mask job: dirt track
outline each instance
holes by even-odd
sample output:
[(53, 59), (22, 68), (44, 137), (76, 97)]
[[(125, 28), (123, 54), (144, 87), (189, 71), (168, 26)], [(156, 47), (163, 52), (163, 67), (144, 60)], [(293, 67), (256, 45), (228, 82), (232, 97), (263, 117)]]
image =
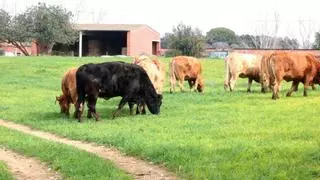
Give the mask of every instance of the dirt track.
[(0, 120), (0, 125), (8, 128), (13, 129), (35, 136), (48, 140), (70, 145), (79, 149), (81, 149), (94, 154), (98, 155), (98, 156), (111, 161), (117, 166), (125, 171), (136, 179), (153, 180), (168, 179), (179, 179), (175, 175), (167, 171), (166, 169), (152, 164), (135, 158), (124, 155), (116, 149), (108, 148), (93, 143), (89, 143), (85, 142), (66, 139), (53, 134), (32, 129), (27, 126), (21, 125), (6, 121)]
[(33, 158), (23, 156), (8, 150), (0, 148), (0, 161), (2, 161), (6, 163), (12, 174), (17, 180), (46, 180), (44, 179), (51, 180), (59, 180), (63, 178), (59, 175), (59, 174), (52, 171), (43, 163)]

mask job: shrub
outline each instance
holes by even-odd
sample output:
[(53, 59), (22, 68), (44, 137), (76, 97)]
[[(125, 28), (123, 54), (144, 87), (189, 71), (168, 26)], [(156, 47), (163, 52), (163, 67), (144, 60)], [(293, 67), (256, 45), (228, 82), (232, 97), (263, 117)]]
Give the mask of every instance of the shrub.
[(4, 50), (2, 49), (0, 49), (0, 56), (4, 56), (5, 54)]
[(165, 52), (165, 57), (172, 57), (182, 55), (182, 52), (179, 50), (171, 49), (173, 50), (169, 50)]

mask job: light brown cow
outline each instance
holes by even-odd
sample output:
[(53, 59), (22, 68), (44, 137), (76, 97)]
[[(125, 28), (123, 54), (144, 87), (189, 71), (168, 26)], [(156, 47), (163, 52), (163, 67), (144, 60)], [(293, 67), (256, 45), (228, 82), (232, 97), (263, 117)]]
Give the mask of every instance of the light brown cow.
[(170, 78), (170, 93), (175, 92), (175, 88), (176, 82), (177, 80), (181, 91), (184, 91), (183, 83), (185, 80), (189, 82), (190, 90), (194, 90), (194, 91), (198, 90), (198, 92), (202, 92), (204, 89), (204, 82), (202, 76), (201, 77), (202, 68), (201, 64), (196, 58), (187, 56), (175, 56), (169, 65), (170, 70), (169, 74)]
[(61, 112), (69, 116), (70, 112), (69, 114), (70, 105), (71, 103), (75, 105), (76, 107), (77, 98), (76, 79), (76, 73), (78, 68), (72, 68), (65, 72), (65, 73), (62, 79), (61, 85), (61, 89), (63, 94), (58, 97), (56, 97), (56, 101), (58, 101), (60, 106)]
[(248, 54), (233, 52), (226, 57), (225, 62), (225, 75), (224, 88), (225, 90), (230, 89), (230, 91), (233, 91), (238, 77), (243, 78), (248, 78), (248, 85), (247, 92), (251, 91), (252, 80), (253, 82), (253, 80), (260, 84), (260, 71), (261, 61), (262, 55)]
[(270, 82), (270, 86), (273, 93), (272, 95), (272, 99), (279, 99), (279, 93), (281, 85), (281, 80), (289, 81), (293, 81), (290, 89), (287, 93), (287, 96), (291, 96), (292, 92), (297, 90), (299, 82), (302, 82), (304, 85), (304, 96), (307, 96), (307, 90), (308, 86), (320, 83), (320, 63), (313, 55), (309, 54), (290, 53), (282, 52), (275, 52), (270, 55), (266, 60), (267, 66), (267, 74), (262, 78), (267, 78)]
[(151, 58), (145, 55), (141, 55), (143, 56), (136, 56), (134, 57), (133, 64), (136, 64), (140, 66), (146, 71), (148, 75), (158, 94), (162, 94), (164, 86), (165, 76), (165, 69), (164, 65), (160, 60), (155, 57)]

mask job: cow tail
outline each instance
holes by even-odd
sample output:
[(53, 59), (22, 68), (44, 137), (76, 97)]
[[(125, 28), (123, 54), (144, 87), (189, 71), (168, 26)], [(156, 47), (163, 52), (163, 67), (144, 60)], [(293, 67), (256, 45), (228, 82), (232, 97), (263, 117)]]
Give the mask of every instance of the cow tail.
[(229, 62), (228, 64), (229, 60), (227, 59), (229, 59), (228, 55), (225, 59), (225, 74), (224, 89), (227, 90), (230, 86), (230, 71)]
[(76, 74), (76, 83), (77, 95), (76, 110), (75, 114), (76, 118), (80, 119), (81, 117), (82, 112), (84, 108), (85, 96), (85, 88), (84, 83), (83, 85), (85, 79), (83, 79), (82, 72), (79, 72), (79, 70)]
[(174, 65), (174, 59), (170, 62), (169, 67), (169, 71), (170, 85), (170, 92), (171, 94), (174, 89), (175, 84), (176, 82), (176, 78), (174, 72), (175, 72)]
[(276, 77), (275, 64), (274, 59), (272, 54), (269, 58), (268, 62), (267, 60), (268, 65), (270, 81), (269, 83), (272, 88), (275, 84), (276, 82)]

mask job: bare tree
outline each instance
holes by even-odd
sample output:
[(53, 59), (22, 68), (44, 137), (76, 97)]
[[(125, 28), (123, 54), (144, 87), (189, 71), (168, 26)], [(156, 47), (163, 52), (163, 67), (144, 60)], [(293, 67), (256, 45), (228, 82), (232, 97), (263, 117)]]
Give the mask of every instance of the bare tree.
[(304, 20), (300, 20), (298, 21), (299, 27), (299, 31), (301, 46), (302, 49), (311, 49), (312, 47), (312, 42), (310, 40), (314, 34), (315, 30), (315, 23), (311, 20), (306, 21)]
[(92, 22), (94, 22), (96, 24), (101, 24), (99, 23), (103, 22), (103, 20), (107, 14), (107, 12), (104, 8), (100, 8), (99, 11), (92, 10), (91, 12), (92, 18)]
[(260, 49), (266, 49), (275, 48), (277, 44), (277, 38), (280, 25), (280, 21), (279, 14), (277, 11), (274, 11), (274, 19), (272, 20), (268, 20), (267, 16), (264, 20), (260, 20), (259, 22), (259, 26), (256, 27), (255, 33), (253, 36), (249, 36), (252, 38), (252, 42), (254, 43), (255, 48)]

